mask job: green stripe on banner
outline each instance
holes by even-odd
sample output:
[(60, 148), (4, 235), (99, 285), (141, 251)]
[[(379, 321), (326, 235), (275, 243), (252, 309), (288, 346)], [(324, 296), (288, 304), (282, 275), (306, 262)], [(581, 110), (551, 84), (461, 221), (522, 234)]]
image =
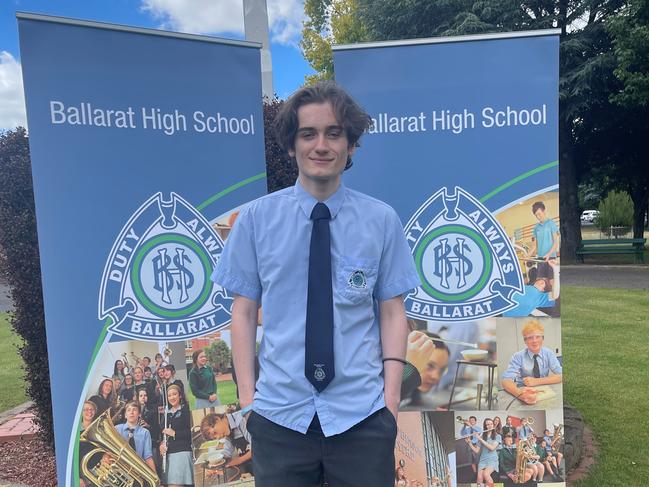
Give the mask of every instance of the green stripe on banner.
[(510, 180), (499, 186), (489, 193), (481, 198), (479, 201), (483, 203), (497, 194), (519, 182), (538, 173), (551, 168), (558, 167), (559, 161), (554, 161), (549, 163), (542, 165), (518, 176)]
[(232, 192), (241, 187), (264, 178), (266, 177), (266, 171), (243, 180), (225, 189), (211, 197), (196, 207), (197, 210), (201, 211), (218, 199)]

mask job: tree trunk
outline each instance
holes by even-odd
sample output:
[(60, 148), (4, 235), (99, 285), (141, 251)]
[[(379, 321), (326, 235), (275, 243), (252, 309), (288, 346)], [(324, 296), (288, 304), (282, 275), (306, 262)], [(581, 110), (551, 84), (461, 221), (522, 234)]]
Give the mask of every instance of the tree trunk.
[(631, 188), (630, 194), (634, 205), (633, 216), (633, 238), (643, 238), (645, 223), (645, 219), (649, 198), (649, 188), (646, 184), (638, 183), (636, 186)]
[(559, 123), (559, 154), (560, 158), (559, 171), (560, 199), (561, 262), (563, 263), (576, 263), (576, 251), (581, 242), (581, 229), (578, 198), (578, 181), (576, 163), (572, 153), (572, 140), (571, 133), (568, 123), (560, 118)]

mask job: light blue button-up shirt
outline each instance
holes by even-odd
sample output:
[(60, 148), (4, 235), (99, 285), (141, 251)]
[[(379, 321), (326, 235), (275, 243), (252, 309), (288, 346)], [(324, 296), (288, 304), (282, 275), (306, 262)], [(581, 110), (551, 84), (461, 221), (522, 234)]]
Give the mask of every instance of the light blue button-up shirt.
[(342, 186), (324, 202), (332, 213), (330, 222), (334, 313), (334, 343), (335, 377), (325, 390), (319, 394), (304, 375), (305, 341), (309, 250), (312, 227), (311, 212), (318, 201), (298, 183), (294, 186), (257, 199), (240, 212), (213, 274), (213, 280), (230, 292), (259, 302), (263, 307), (263, 336), (259, 352), (260, 373), (253, 404), (255, 412), (280, 425), (304, 433), (317, 412), (324, 435), (329, 436), (344, 432), (384, 406), (383, 384), (378, 302), (402, 295), (419, 286), (420, 281), (397, 214), (387, 204)]
[[(534, 358), (534, 354), (526, 348), (514, 354), (511, 359), (508, 367), (502, 377), (504, 379), (511, 379), (520, 387), (524, 385), (523, 378), (528, 377), (533, 377)], [(539, 352), (539, 356), (537, 360), (539, 364), (540, 377), (548, 377), (551, 370), (555, 374), (562, 374), (562, 367), (553, 351), (547, 347), (542, 347)]]

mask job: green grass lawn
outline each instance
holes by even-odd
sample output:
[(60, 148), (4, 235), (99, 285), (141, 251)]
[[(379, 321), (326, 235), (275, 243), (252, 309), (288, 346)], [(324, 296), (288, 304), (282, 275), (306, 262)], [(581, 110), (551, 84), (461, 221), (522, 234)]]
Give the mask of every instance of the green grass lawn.
[[(217, 382), (217, 392), (220, 403), (223, 405), (235, 403), (237, 402), (236, 391), (236, 387), (233, 381), (230, 381)], [(187, 399), (190, 405), (190, 409), (194, 409), (195, 398), (192, 393), (190, 388), (186, 388)]]
[(25, 392), (25, 383), (23, 377), (22, 360), (18, 353), (17, 347), (20, 342), (20, 340), (10, 327), (8, 313), (2, 312), (0, 315), (0, 412), (4, 411), (27, 401), (28, 399)]
[(600, 447), (596, 465), (588, 478), (576, 485), (580, 486), (645, 486), (649, 477), (649, 462), (645, 448), (649, 443), (648, 411), (649, 391), (649, 292), (620, 289), (598, 289), (579, 287), (562, 287), (562, 320), (564, 367), (564, 399), (577, 408), (593, 430)]

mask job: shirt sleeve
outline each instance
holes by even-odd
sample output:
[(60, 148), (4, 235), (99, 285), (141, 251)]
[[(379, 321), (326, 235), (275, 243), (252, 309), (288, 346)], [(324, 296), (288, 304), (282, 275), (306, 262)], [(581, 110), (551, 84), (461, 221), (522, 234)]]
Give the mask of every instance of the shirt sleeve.
[(559, 233), (559, 229), (554, 221), (554, 220), (551, 219), (549, 220), (551, 224), (550, 227), (552, 231), (552, 233)]
[(258, 302), (261, 298), (261, 286), (258, 271), (253, 218), (250, 207), (246, 207), (238, 216), (228, 237), (221, 255), (212, 275), (212, 280), (232, 294), (238, 294)]
[(515, 353), (511, 358), (508, 367), (502, 376), (502, 380), (509, 379), (516, 382), (518, 378), (522, 375), (522, 357), (520, 353)]
[(384, 245), (379, 266), (378, 277), (374, 295), (381, 302), (404, 294), (418, 287), (422, 283), (416, 270), (411, 252), (403, 232), (403, 227), (395, 211), (391, 210), (386, 216), (385, 234)]
[(555, 374), (562, 374), (562, 367), (560, 363), (555, 354), (551, 351), (550, 351), (548, 355), (548, 365), (550, 370)]
[(152, 442), (150, 433), (147, 429), (143, 428), (142, 428), (144, 432), (144, 440), (143, 459), (146, 460), (153, 457), (152, 448)]

